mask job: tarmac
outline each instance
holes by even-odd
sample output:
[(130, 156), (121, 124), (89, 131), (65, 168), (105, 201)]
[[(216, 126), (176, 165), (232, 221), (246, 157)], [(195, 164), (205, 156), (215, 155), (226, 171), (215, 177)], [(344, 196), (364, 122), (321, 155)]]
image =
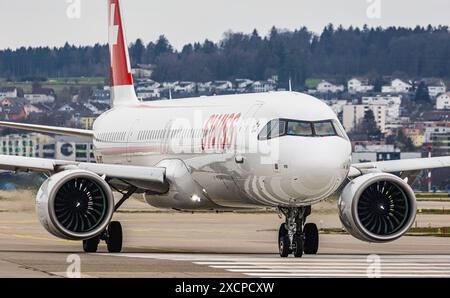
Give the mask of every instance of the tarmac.
[[(388, 244), (373, 244), (362, 242), (348, 235), (321, 234), (319, 254), (314, 256), (305, 256), (300, 259), (291, 258), (281, 259), (277, 253), (277, 230), (282, 221), (275, 213), (201, 213), (195, 214), (157, 211), (137, 201), (129, 201), (124, 207), (125, 212), (116, 214), (114, 219), (122, 223), (124, 230), (124, 249), (122, 254), (108, 254), (104, 244), (100, 245), (99, 254), (82, 254), (81, 243), (57, 239), (46, 232), (40, 225), (31, 202), (12, 198), (0, 200), (0, 243), (0, 277), (29, 277), (44, 278), (73, 277), (74, 260), (79, 260), (80, 277), (166, 277), (195, 278), (212, 277), (219, 278), (242, 277), (370, 277), (374, 274), (381, 277), (450, 277), (450, 238), (440, 237), (405, 237)], [(309, 221), (317, 223), (320, 228), (342, 227), (332, 204), (326, 203), (315, 207)], [(428, 215), (418, 214), (416, 226), (450, 226), (450, 215)]]

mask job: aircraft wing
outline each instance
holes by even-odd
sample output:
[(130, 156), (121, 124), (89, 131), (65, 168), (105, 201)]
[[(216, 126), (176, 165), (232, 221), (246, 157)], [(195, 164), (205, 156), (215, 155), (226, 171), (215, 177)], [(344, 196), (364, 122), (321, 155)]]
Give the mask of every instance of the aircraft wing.
[(352, 164), (349, 175), (349, 177), (354, 178), (369, 172), (377, 171), (390, 173), (401, 172), (412, 172), (429, 169), (441, 168), (450, 167), (450, 156), (446, 156), (444, 157), (421, 158), (417, 159), (408, 159), (387, 161), (373, 162)]
[(60, 135), (65, 135), (78, 137), (82, 137), (93, 138), (94, 134), (92, 130), (88, 130), (68, 128), (49, 126), (38, 125), (21, 123), (7, 122), (0, 121), (0, 126), (16, 129), (31, 131), (47, 133), (55, 134)]
[(38, 172), (52, 174), (59, 171), (67, 169), (80, 169), (87, 170), (110, 179), (120, 179), (126, 181), (136, 181), (157, 184), (164, 184), (166, 179), (165, 178), (166, 169), (161, 167), (148, 167), (121, 165), (96, 164), (92, 163), (82, 163), (48, 159), (23, 157), (0, 155), (0, 169), (2, 170), (24, 172)]

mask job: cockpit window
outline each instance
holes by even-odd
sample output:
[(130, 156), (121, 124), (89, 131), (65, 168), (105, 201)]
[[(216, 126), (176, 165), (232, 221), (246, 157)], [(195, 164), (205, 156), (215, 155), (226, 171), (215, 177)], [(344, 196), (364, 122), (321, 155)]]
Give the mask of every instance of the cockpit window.
[(267, 140), (287, 135), (291, 136), (314, 137), (322, 137), (339, 136), (348, 139), (345, 133), (337, 121), (338, 120), (310, 121), (305, 121), (281, 119), (276, 119), (269, 122), (262, 130), (258, 136), (258, 140)]
[(320, 137), (331, 136), (336, 136), (337, 134), (332, 122), (330, 121), (325, 121), (321, 122), (316, 122), (312, 125), (314, 125), (315, 136), (316, 135)]
[(289, 121), (288, 124), (287, 134), (289, 135), (298, 136), (313, 136), (313, 130), (310, 122), (293, 121)]
[(274, 138), (279, 137), (283, 135), (285, 135), (286, 122), (283, 120), (276, 119), (271, 121), (265, 126), (261, 132), (258, 137), (259, 140), (265, 140)]

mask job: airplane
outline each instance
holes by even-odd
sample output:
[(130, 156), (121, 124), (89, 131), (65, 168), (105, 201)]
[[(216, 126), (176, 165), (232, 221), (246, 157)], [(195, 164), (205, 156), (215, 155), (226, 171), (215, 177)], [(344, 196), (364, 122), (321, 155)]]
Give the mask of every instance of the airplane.
[[(317, 254), (319, 247), (319, 231), (315, 224), (307, 222), (311, 206), (331, 197), (338, 198), (339, 215), (343, 225), (350, 234), (363, 241), (381, 243), (393, 241), (404, 235), (414, 222), (416, 211), (416, 198), (411, 186), (420, 170), (450, 167), (450, 156), (351, 164), (351, 142), (336, 115), (325, 103), (309, 95), (290, 91), (232, 95), (140, 102), (136, 96), (119, 0), (108, 0), (109, 18), (109, 44), (111, 60), (111, 109), (100, 116), (95, 122), (92, 130), (87, 130), (6, 122), (0, 122), (0, 126), (52, 134), (92, 138), (97, 163), (83, 163), (68, 161), (0, 155), (0, 169), (10, 171), (38, 172), (47, 174), (48, 178), (42, 185), (36, 197), (36, 210), (40, 222), (50, 234), (62, 239), (82, 241), (84, 252), (97, 253), (99, 242), (104, 240), (110, 253), (122, 252), (123, 233), (120, 222), (112, 221), (113, 214), (134, 194), (142, 195), (147, 203), (155, 207), (187, 211), (207, 210), (227, 211), (274, 207), (286, 218), (278, 233), (278, 249), (281, 257), (301, 257), (305, 254)], [(122, 197), (116, 204), (112, 192), (119, 192)]]

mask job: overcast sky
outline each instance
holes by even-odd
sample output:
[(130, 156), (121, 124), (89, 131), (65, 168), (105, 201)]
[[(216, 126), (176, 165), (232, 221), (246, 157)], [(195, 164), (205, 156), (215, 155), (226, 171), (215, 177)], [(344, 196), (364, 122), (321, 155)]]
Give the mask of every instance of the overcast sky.
[[(156, 40), (159, 35), (164, 34), (176, 48), (180, 49), (185, 43), (202, 41), (206, 38), (216, 41), (221, 39), (224, 32), (230, 30), (250, 33), (255, 27), (264, 36), (273, 25), (280, 28), (293, 29), (306, 26), (312, 31), (320, 32), (327, 23), (348, 27), (349, 25), (390, 26), (443, 25), (450, 25), (450, 0), (264, 0), (122, 0), (122, 8), (125, 19), (127, 35), (129, 42), (141, 37), (145, 42)], [(60, 46), (67, 42), (78, 45), (83, 45), (107, 42), (107, 17), (106, 0), (0, 0), (0, 49), (24, 46)], [(67, 14), (68, 2), (81, 2), (81, 18), (69, 18)]]

